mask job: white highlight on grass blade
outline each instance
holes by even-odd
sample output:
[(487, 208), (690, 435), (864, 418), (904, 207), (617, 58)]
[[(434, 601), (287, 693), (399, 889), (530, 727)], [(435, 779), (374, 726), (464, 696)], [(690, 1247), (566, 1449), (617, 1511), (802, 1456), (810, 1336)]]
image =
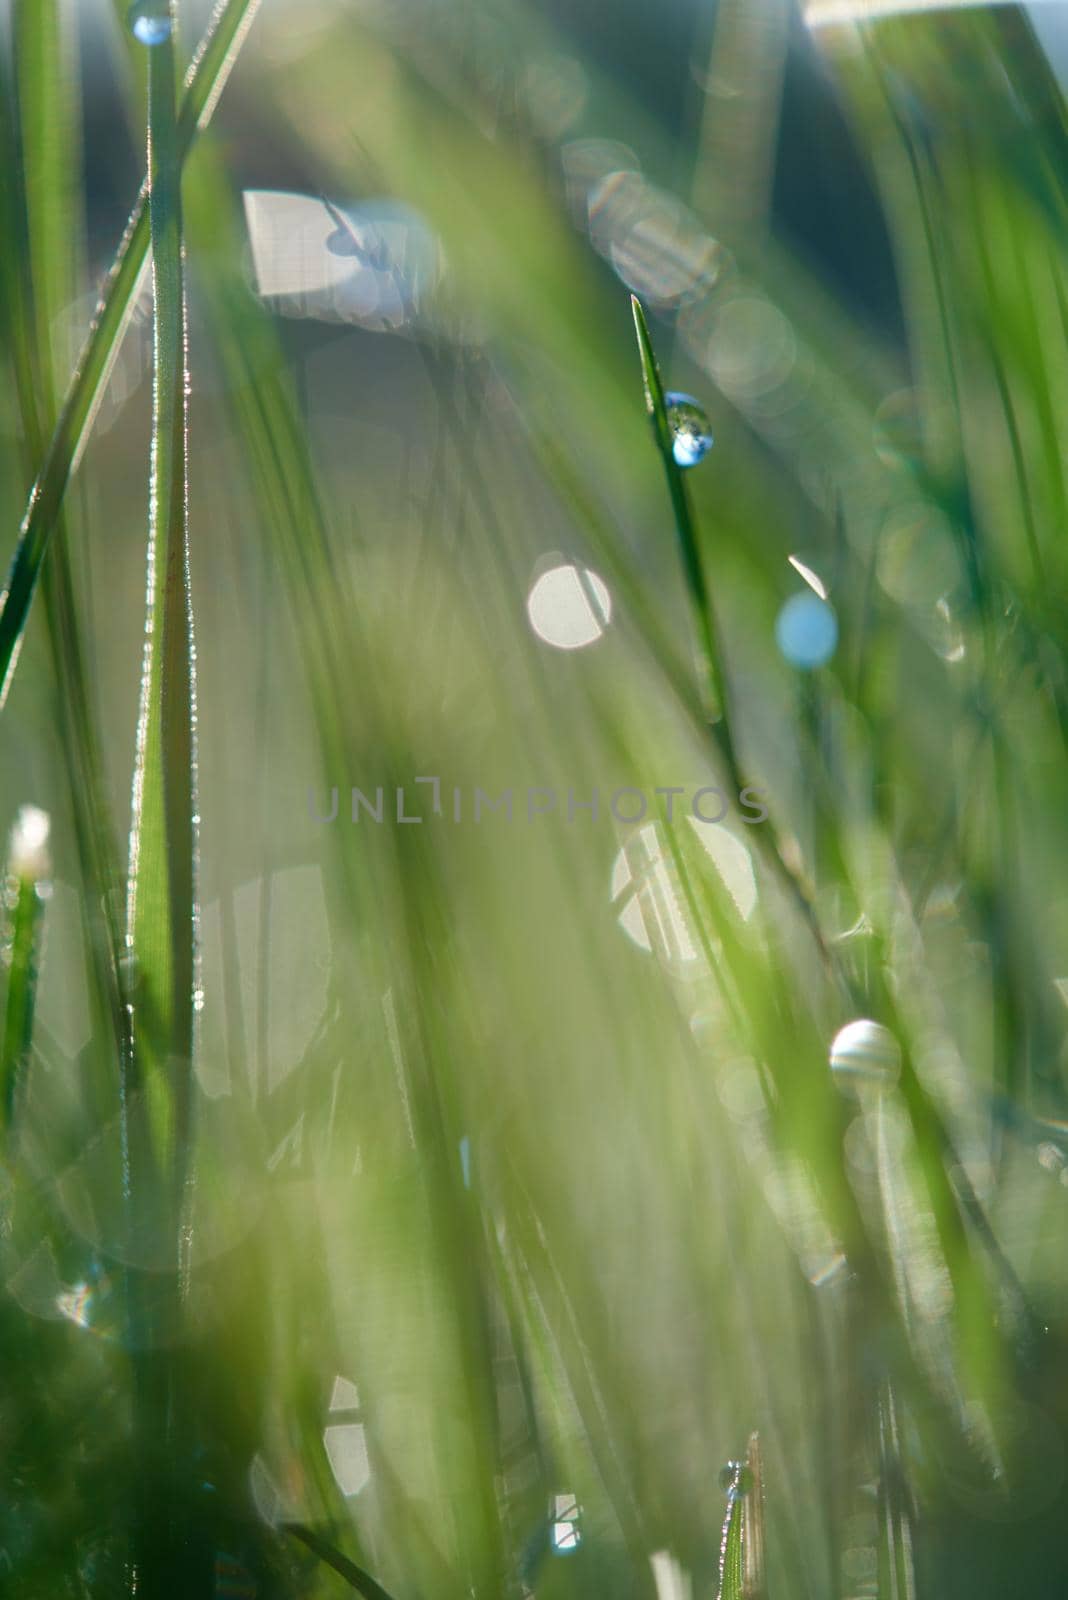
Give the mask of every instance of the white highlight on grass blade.
[(11, 832), (8, 868), (15, 877), (34, 881), (47, 878), (52, 870), (48, 842), (50, 831), (50, 819), (48, 813), (35, 805), (25, 805), (20, 808)]
[[(1008, 4), (1011, 0), (810, 0), (804, 9), (805, 22), (812, 28), (842, 23), (862, 22), (898, 15), (956, 9), (977, 8), (981, 5)], [(1032, 4), (1050, 4), (1056, 0), (1031, 0)]]
[(359, 1392), (356, 1384), (341, 1375), (336, 1375), (328, 1408), (332, 1412), (351, 1410), (357, 1410), (360, 1405)]
[(589, 646), (601, 638), (611, 619), (611, 596), (603, 580), (590, 569), (569, 564), (553, 567), (538, 576), (527, 597), (527, 612), (532, 629), (542, 641), (557, 649), (572, 650)]
[(823, 582), (816, 573), (796, 556), (791, 554), (788, 558), (790, 564), (821, 600), (828, 601), (828, 590)]
[(357, 1495), (370, 1479), (370, 1468), (364, 1426), (358, 1423), (329, 1425), (324, 1431), (323, 1443), (336, 1482), (342, 1494), (348, 1498)]
[[(210, 121), (260, 6), (260, 0), (248, 0), (241, 13), (225, 55), (210, 82), (197, 118), (197, 130), (203, 130)], [(184, 88), (187, 93), (192, 87), (205, 58), (233, 0), (218, 0), (189, 66), (184, 82)]]

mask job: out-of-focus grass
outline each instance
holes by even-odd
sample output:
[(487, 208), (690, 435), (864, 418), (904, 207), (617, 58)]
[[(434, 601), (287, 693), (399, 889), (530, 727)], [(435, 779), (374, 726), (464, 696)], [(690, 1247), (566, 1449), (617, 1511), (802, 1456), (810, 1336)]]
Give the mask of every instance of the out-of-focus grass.
[[(682, 135), (620, 89), (604, 61), (554, 36), (537, 8), (266, 11), (248, 37), (212, 134), (192, 143), (250, 9), (228, 5), (174, 125), (156, 123), (155, 153), (172, 182), (180, 159), (190, 318), (189, 541), (198, 648), (198, 800), (189, 785), (188, 674), (174, 669), (152, 704), (182, 737), (135, 751), (151, 433), (147, 386), (100, 410), (106, 374), (132, 358), (149, 223), (139, 205), (86, 358), (68, 386), (55, 318), (80, 287), (81, 196), (54, 138), (75, 115), (57, 9), (24, 7), (17, 118), (5, 109), (4, 356), (22, 416), (3, 398), (4, 507), (13, 554), (25, 464), (38, 483), (0, 623), (4, 671), (30, 623), (0, 724), (2, 804), (53, 813), (53, 892), (11, 884), (2, 1083), (16, 1083), (3, 1175), (0, 1547), (17, 1594), (237, 1593), (539, 1594), (1060, 1594), (1065, 1575), (1064, 979), (1065, 626), (1060, 609), (1065, 323), (1061, 96), (1019, 15), (970, 11), (819, 32), (890, 228), (908, 348), (874, 331), (716, 167), (766, 159), (778, 79), (749, 80), (774, 8), (725, 11)], [(418, 207), (441, 240), (446, 276), (425, 317), (401, 335), (281, 319), (251, 291), (240, 195), (259, 186), (353, 201), (379, 192)], [(156, 234), (156, 509), (182, 566), (179, 207), (175, 190)], [(144, 1184), (124, 1196), (123, 1052), (191, 1088), (179, 1129), (180, 1216)], [(649, 305), (647, 357), (708, 406), (717, 443), (707, 463), (665, 485), (628, 324), (627, 287)], [(135, 759), (149, 764), (164, 830), (137, 857), (138, 893), (172, 906), (134, 965), (117, 946), (114, 871)], [(590, 649), (554, 652), (530, 632), (524, 602), (546, 565), (591, 565), (612, 592), (612, 617)], [(799, 579), (792, 554), (826, 586), (842, 635), (831, 664), (802, 676), (777, 654), (773, 621)], [(758, 787), (769, 822), (692, 826), (689, 792)], [(618, 179), (590, 196), (573, 175), (604, 138), (632, 146), (647, 188)], [(721, 722), (710, 723), (690, 641), (715, 613)], [(725, 1508), (719, 1468), (758, 1433), (762, 1484)], [(614, 790), (686, 787), (631, 827), (608, 811)], [(41, 558), (45, 584), (70, 544), (66, 609), (27, 613)], [(894, 1037), (844, 1059), (834, 1037), (862, 1017)], [(385, 794), (383, 823), (348, 820), (351, 787)], [(513, 791), (516, 818), (472, 815), (474, 791)], [(181, 584), (152, 618), (183, 648)], [(524, 820), (533, 788), (557, 791), (556, 813)], [(657, 299), (682, 260), (699, 263), (684, 293)], [(191, 839), (201, 829), (194, 981)], [(24, 914), (44, 939), (35, 990)]]

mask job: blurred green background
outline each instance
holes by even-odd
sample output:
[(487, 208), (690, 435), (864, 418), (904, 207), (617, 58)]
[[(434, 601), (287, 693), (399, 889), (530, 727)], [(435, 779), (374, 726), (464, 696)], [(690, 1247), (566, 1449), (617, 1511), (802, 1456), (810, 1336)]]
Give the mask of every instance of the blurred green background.
[[(313, 1531), (393, 1596), (729, 1596), (719, 1545), (731, 1497), (719, 1474), (759, 1434), (762, 1471), (742, 1538), (765, 1568), (732, 1592), (758, 1597), (1060, 1595), (1068, 1582), (1068, 1318), (1066, 473), (1066, 135), (1055, 7), (983, 7), (821, 24), (791, 1), (263, 0), (182, 178), (189, 327), (189, 554), (196, 647), (197, 962), (193, 1061), (161, 1059), (162, 1147), (184, 1172), (180, 1210), (131, 1184), (118, 1000), (140, 1022), (152, 976), (118, 951), (142, 662), (153, 358), (151, 280), (135, 285), (68, 489), (0, 726), (0, 827), (32, 804), (50, 816), (50, 866), (9, 862), (0, 1239), (0, 1589), (15, 1596), (343, 1594), (348, 1580), (287, 1527)], [(145, 166), (146, 56), (118, 7), (15, 0), (6, 8), (0, 498), (5, 559)], [(709, 607), (698, 616), (646, 407), (628, 296), (644, 303), (665, 382), (705, 408), (716, 443), (686, 478)], [(805, 671), (777, 621), (790, 597), (816, 589), (838, 621), (834, 655)], [(723, 700), (711, 705), (694, 642), (708, 625), (722, 666)], [(182, 71), (210, 17), (181, 5), (175, 49)], [(692, 792), (716, 785), (730, 800), (723, 821), (694, 825)], [(383, 821), (351, 820), (350, 791), (383, 788)], [(626, 787), (649, 797), (641, 821), (620, 822), (609, 798)], [(19, 954), (23, 882), (37, 896), (32, 957)], [(475, 790), (516, 805), (475, 821)], [(737, 801), (738, 778), (762, 795), (766, 822)], [(549, 789), (554, 810), (528, 818), (527, 791)]]

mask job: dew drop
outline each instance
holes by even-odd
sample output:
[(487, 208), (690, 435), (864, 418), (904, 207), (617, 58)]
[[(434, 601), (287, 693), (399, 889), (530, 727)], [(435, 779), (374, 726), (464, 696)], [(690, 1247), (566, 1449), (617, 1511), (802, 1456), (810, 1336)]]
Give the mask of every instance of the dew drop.
[(854, 1092), (859, 1086), (887, 1087), (895, 1083), (900, 1073), (901, 1053), (898, 1043), (888, 1029), (870, 1019), (857, 1019), (845, 1025), (836, 1035), (831, 1045), (830, 1066), (841, 1089)]
[(168, 0), (137, 0), (128, 13), (128, 21), (131, 31), (139, 42), (150, 47), (163, 43), (171, 34), (172, 24)]
[(682, 468), (689, 468), (698, 464), (712, 448), (714, 442), (709, 420), (704, 410), (693, 397), (681, 392), (669, 392), (665, 397), (668, 421), (672, 435), (672, 450), (676, 464)]
[(573, 650), (587, 647), (601, 638), (611, 619), (612, 606), (610, 593), (602, 579), (591, 569), (569, 564), (551, 567), (537, 578), (527, 596), (527, 613), (532, 629), (544, 643), (561, 650)]
[(751, 1490), (753, 1481), (752, 1473), (743, 1461), (731, 1460), (724, 1465), (719, 1475), (719, 1483), (722, 1490), (732, 1498), (743, 1496)]
[(838, 642), (838, 625), (834, 609), (811, 590), (805, 590), (791, 597), (780, 610), (775, 625), (776, 642), (783, 657), (792, 665), (804, 671), (824, 665), (833, 655)]

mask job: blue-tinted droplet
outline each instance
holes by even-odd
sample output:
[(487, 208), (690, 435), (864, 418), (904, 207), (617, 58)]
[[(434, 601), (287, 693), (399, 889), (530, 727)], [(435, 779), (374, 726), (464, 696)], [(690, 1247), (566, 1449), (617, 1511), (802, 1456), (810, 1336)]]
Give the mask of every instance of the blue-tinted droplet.
[(826, 663), (834, 653), (838, 639), (838, 624), (833, 608), (809, 589), (792, 596), (780, 610), (775, 626), (776, 641), (783, 656), (791, 665), (807, 671)]
[(672, 435), (672, 446), (674, 458), (678, 466), (685, 468), (693, 467), (700, 462), (712, 447), (714, 441), (708, 416), (693, 397), (681, 392), (669, 392), (665, 397), (668, 420)]
[(172, 24), (168, 0), (137, 0), (128, 13), (128, 23), (136, 39), (146, 46), (155, 46), (164, 42), (171, 34)]

